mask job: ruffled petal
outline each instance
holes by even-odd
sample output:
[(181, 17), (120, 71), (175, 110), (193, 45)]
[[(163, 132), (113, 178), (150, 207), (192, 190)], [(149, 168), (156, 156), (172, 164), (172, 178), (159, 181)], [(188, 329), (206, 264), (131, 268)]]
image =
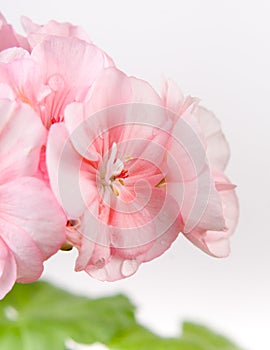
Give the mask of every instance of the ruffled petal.
[(70, 103), (84, 100), (88, 90), (105, 66), (105, 60), (103, 52), (93, 45), (85, 42), (76, 38), (67, 38), (54, 36), (50, 36), (35, 47), (32, 52), (32, 58), (39, 64), (40, 68), (44, 75), (44, 82), (54, 91), (44, 100), (45, 109), (43, 112), (43, 117), (44, 123), (48, 126), (54, 122), (63, 121), (65, 107)]
[[(156, 202), (152, 208), (147, 207), (154, 217), (153, 222), (156, 228), (156, 237), (151, 248), (147, 250), (146, 254), (137, 257), (137, 261), (147, 262), (152, 260), (158, 257), (168, 250), (179, 234), (179, 232), (183, 230), (183, 222), (179, 206), (175, 199), (163, 190), (161, 189), (155, 189), (153, 195), (155, 203)], [(159, 201), (160, 202), (157, 206), (156, 203)]]
[(30, 18), (23, 16), (21, 19), (22, 25), (27, 35), (28, 40), (32, 48), (51, 35), (65, 37), (70, 38), (74, 37), (85, 41), (91, 44), (91, 40), (88, 34), (79, 26), (75, 26), (67, 22), (60, 23), (54, 20), (50, 21), (44, 25), (39, 25), (33, 22)]
[(38, 167), (40, 150), (46, 139), (46, 132), (39, 118), (33, 110), (29, 106), (6, 100), (0, 100), (0, 159), (1, 157), (0, 170), (1, 175), (0, 184), (20, 176), (31, 176), (35, 174)]
[(3, 22), (1, 23), (0, 24), (0, 51), (4, 50), (11, 47), (20, 47), (20, 46), (19, 42), (11, 25), (7, 24), (4, 24)]
[(39, 278), (43, 270), (43, 264), (42, 253), (41, 251), (27, 232), (26, 232), (20, 227), (2, 218), (2, 214), (0, 217), (0, 227), (1, 237), (12, 252), (16, 261), (17, 269), (17, 282), (26, 283), (31, 283)]
[[(96, 225), (93, 224), (93, 219), (86, 232), (95, 230), (94, 227), (99, 228), (96, 232), (96, 238), (92, 235), (88, 238), (88, 242), (82, 241), (81, 252), (85, 256), (86, 251), (83, 245), (85, 244), (88, 248), (88, 257), (85, 261), (86, 265), (81, 266), (88, 274), (97, 279), (104, 281), (113, 281), (128, 277), (135, 273), (141, 263), (151, 260), (163, 254), (177, 237), (182, 227), (182, 222), (177, 203), (172, 197), (166, 195), (164, 190), (157, 188), (153, 190), (151, 197), (143, 210), (135, 206), (136, 213), (124, 214), (122, 206), (118, 205), (114, 214), (111, 210), (109, 215), (110, 221), (110, 226), (104, 223), (102, 228), (100, 222)], [(137, 206), (144, 198), (137, 198)], [(103, 236), (103, 244), (100, 243), (101, 235)], [(139, 192), (137, 188), (138, 197), (140, 197)], [(106, 238), (104, 233), (106, 231)]]
[(151, 104), (157, 106), (161, 106), (162, 102), (161, 98), (149, 83), (141, 79), (136, 78), (134, 77), (130, 77), (129, 80), (131, 84), (132, 90), (132, 98), (131, 102), (135, 102), (142, 103)]
[(209, 161), (211, 168), (218, 171), (222, 171), (226, 168), (230, 155), (230, 151), (228, 143), (221, 129), (220, 123), (213, 113), (203, 107), (199, 106), (196, 111), (195, 115), (199, 123), (202, 130), (203, 136), (206, 142), (206, 149), (207, 157)]
[[(224, 230), (216, 231), (209, 230), (205, 231), (201, 230), (195, 230), (191, 232), (186, 234), (186, 237), (198, 247), (210, 255), (217, 257), (225, 257), (229, 255), (230, 251), (230, 244), (229, 240), (230, 236), (234, 233), (237, 224), (239, 213), (239, 206), (237, 197), (235, 191), (227, 178), (223, 176), (223, 182), (224, 184), (222, 188), (219, 192), (220, 199), (222, 204), (223, 214), (225, 222), (225, 226)], [(221, 174), (219, 177), (219, 183), (221, 180)]]
[(173, 80), (169, 79), (163, 81), (161, 93), (162, 97), (162, 105), (172, 111), (173, 113), (170, 117), (176, 122), (180, 116), (182, 116), (192, 105), (197, 104), (199, 100), (190, 96), (186, 97), (183, 94), (180, 88)]
[(0, 52), (0, 62), (5, 63), (7, 63), (13, 61), (17, 59), (29, 58), (30, 56), (29, 52), (26, 50), (22, 48), (14, 47), (7, 49)]
[[(114, 107), (127, 102), (131, 99), (131, 87), (128, 78), (125, 74), (114, 68), (109, 68), (104, 70), (100, 77), (96, 80), (91, 89), (88, 96), (88, 100), (86, 104), (73, 103), (66, 108), (65, 113), (65, 122), (72, 140), (73, 145), (78, 152), (86, 158), (94, 161), (98, 160), (97, 153), (103, 154), (109, 151), (113, 142), (121, 136), (121, 130), (117, 127), (124, 125), (126, 106)], [(108, 131), (110, 134), (108, 137)]]
[(7, 293), (11, 290), (16, 280), (17, 276), (17, 268), (15, 259), (13, 254), (4, 241), (3, 241), (0, 236), (0, 299), (3, 299)]
[(116, 68), (112, 67), (104, 70), (103, 71), (98, 78), (94, 83), (87, 97), (88, 102), (87, 109), (88, 117), (97, 112), (106, 108), (120, 104), (129, 102), (132, 98), (132, 89), (131, 82), (127, 76), (122, 72)]
[(42, 259), (45, 260), (58, 251), (65, 240), (65, 232), (66, 218), (51, 191), (44, 182), (38, 179), (28, 177), (24, 177), (8, 183), (0, 187), (1, 199), (0, 207), (1, 211), (0, 217), (12, 224), (22, 228), (32, 239), (40, 250), (42, 255)]
[(16, 59), (6, 64), (2, 64), (0, 77), (0, 82), (9, 85), (12, 89), (14, 93), (16, 100), (30, 105), (34, 109), (39, 113), (39, 104), (45, 97), (51, 93), (51, 89), (43, 84), (43, 79), (42, 74), (39, 68), (38, 64), (29, 58), (22, 58), (20, 59)]
[(22, 47), (28, 50), (29, 49), (29, 45), (27, 40), (23, 37), (19, 35), (14, 31), (13, 27), (9, 24), (7, 22), (2, 14), (0, 16), (0, 51), (13, 47)]
[(174, 111), (177, 115), (181, 108), (184, 102), (184, 96), (181, 90), (177, 84), (172, 80), (171, 79), (167, 79), (162, 82), (161, 94), (162, 94), (163, 105), (168, 108)]
[(47, 143), (46, 160), (50, 184), (54, 194), (65, 211), (67, 216), (72, 218), (76, 218), (82, 215), (86, 205), (80, 189), (80, 170), (82, 159), (80, 155), (76, 152), (71, 143), (66, 129), (64, 123), (56, 123), (50, 128)]

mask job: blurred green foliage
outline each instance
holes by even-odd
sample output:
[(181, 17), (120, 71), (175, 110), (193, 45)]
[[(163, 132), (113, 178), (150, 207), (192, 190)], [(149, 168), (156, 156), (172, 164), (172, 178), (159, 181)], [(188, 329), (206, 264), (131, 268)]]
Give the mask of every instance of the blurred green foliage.
[(17, 284), (9, 294), (0, 303), (0, 350), (65, 350), (65, 340), (70, 339), (83, 344), (91, 344), (95, 342), (103, 343), (113, 350), (205, 350), (241, 350), (228, 340), (204, 327), (190, 323), (184, 323), (182, 333), (179, 338), (162, 338), (143, 327), (136, 322), (133, 306), (125, 296), (121, 295), (110, 297), (94, 299), (73, 295), (65, 291), (44, 282), (37, 282), (32, 284), (24, 285)]

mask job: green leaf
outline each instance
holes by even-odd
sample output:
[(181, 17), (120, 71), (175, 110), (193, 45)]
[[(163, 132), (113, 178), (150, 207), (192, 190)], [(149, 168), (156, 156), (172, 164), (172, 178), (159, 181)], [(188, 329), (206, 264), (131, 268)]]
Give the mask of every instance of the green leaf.
[(69, 338), (81, 343), (89, 344), (97, 341), (105, 343), (109, 342), (117, 333), (126, 331), (135, 324), (133, 307), (126, 297), (119, 295), (112, 297), (96, 299), (90, 299), (73, 295), (60, 289), (54, 287), (44, 282), (38, 282), (28, 285), (23, 285), (17, 284), (11, 292), (0, 303), (0, 350), (65, 350), (64, 341)]
[(187, 340), (189, 339), (204, 346), (204, 349), (210, 350), (214, 350), (218, 349), (223, 350), (239, 350), (239, 348), (230, 341), (223, 336), (215, 333), (209, 329), (201, 325), (197, 325), (186, 321), (183, 325), (183, 334), (182, 338)]
[(160, 350), (233, 350), (240, 350), (240, 348), (235, 345), (224, 337), (217, 334), (203, 326), (190, 323), (184, 323), (182, 335), (178, 338), (163, 338), (142, 327), (138, 326), (131, 329), (120, 336), (115, 337), (110, 343), (110, 349), (115, 350), (147, 350), (151, 349)]
[(186, 322), (183, 326), (182, 336), (174, 338), (164, 338), (157, 335), (136, 323), (133, 306), (127, 298), (121, 295), (105, 298), (91, 299), (74, 295), (43, 282), (38, 282), (28, 285), (17, 284), (0, 304), (0, 350), (65, 350), (65, 340), (70, 338), (79, 343), (90, 344), (97, 342), (105, 344), (112, 350), (233, 350), (240, 350), (238, 347), (225, 338), (202, 326)]
[(177, 350), (179, 349), (184, 350), (205, 350), (205, 348), (195, 343), (191, 340), (186, 340), (178, 338), (162, 338), (146, 329), (140, 326), (136, 326), (121, 336), (114, 339), (109, 343), (109, 348), (113, 350), (147, 350), (151, 349), (158, 350)]

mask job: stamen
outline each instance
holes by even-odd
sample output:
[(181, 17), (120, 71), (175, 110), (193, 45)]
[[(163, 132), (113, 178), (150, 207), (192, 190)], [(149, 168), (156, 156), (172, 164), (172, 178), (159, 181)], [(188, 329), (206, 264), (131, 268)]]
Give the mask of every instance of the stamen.
[(120, 178), (117, 180), (121, 183), (120, 184), (124, 186), (124, 182), (122, 178)]
[(116, 196), (119, 196), (119, 192), (116, 187), (115, 187), (112, 185), (110, 185), (111, 188), (113, 192)]
[(166, 178), (163, 178), (155, 187), (161, 188), (166, 182)]
[(76, 228), (79, 224), (79, 220), (73, 219), (69, 219), (68, 221), (67, 219), (66, 227), (74, 227)]
[(63, 251), (71, 251), (73, 249), (73, 245), (67, 242), (63, 243), (60, 249)]
[(129, 176), (128, 174), (128, 170), (123, 169), (120, 174), (113, 176), (113, 180), (120, 179), (124, 179), (128, 177)]

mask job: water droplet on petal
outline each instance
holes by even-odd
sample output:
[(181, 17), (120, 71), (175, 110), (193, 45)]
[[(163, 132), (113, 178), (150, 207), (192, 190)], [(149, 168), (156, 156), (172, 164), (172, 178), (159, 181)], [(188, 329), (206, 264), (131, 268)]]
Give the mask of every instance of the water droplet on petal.
[(131, 275), (136, 272), (139, 266), (138, 262), (135, 260), (125, 260), (122, 264), (121, 271), (123, 275), (123, 276), (127, 277)]
[(51, 76), (48, 81), (48, 84), (51, 89), (56, 92), (57, 91), (61, 90), (64, 87), (65, 83), (61, 75), (57, 74), (55, 74)]
[(105, 265), (105, 259), (103, 258), (101, 258), (97, 260), (95, 264), (95, 266), (99, 269), (103, 268)]

